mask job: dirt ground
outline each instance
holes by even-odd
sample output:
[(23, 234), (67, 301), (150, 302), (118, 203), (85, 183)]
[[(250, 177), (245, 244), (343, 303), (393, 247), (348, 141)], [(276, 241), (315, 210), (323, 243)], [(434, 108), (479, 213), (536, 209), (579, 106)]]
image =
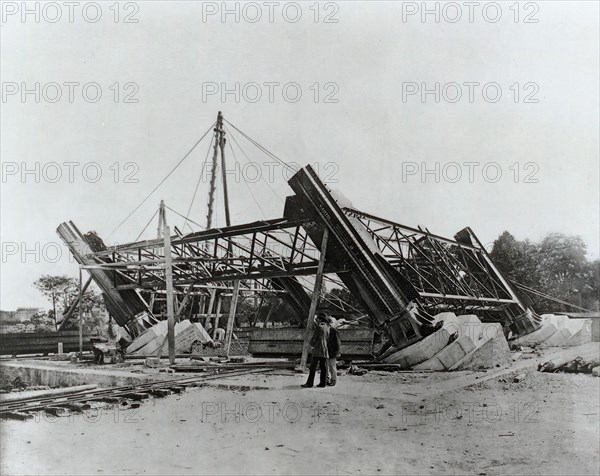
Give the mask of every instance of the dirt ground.
[[(435, 394), (435, 388), (457, 378), (456, 374), (432, 374), (371, 372), (363, 376), (342, 375), (337, 387), (301, 389), (302, 375), (283, 372), (272, 375), (253, 375), (231, 382), (230, 388), (218, 383), (161, 399), (146, 401), (138, 409), (104, 406), (76, 416), (58, 418), (43, 414), (28, 422), (3, 421), (1, 431), (1, 474), (369, 474), (599, 474), (600, 426), (599, 422), (600, 380), (589, 375), (540, 373), (531, 369), (522, 382), (514, 383), (513, 377), (497, 378), (466, 388)], [(235, 390), (240, 383), (255, 387), (248, 391)]]

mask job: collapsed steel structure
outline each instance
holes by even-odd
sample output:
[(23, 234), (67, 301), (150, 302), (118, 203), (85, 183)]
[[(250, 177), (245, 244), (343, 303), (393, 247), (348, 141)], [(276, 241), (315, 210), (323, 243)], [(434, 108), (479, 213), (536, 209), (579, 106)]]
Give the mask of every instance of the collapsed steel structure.
[[(288, 182), (295, 194), (287, 198), (282, 218), (183, 234), (176, 227), (171, 242), (173, 286), (181, 302), (191, 295), (207, 296), (211, 289), (229, 289), (231, 281), (239, 281), (241, 291), (278, 293), (291, 304), (301, 322), (307, 322), (311, 298), (297, 277), (317, 274), (321, 253), (325, 253), (323, 273), (336, 275), (361, 304), (376, 325), (386, 330), (397, 347), (406, 347), (434, 331), (437, 314), (446, 311), (477, 314), (483, 321), (500, 322), (518, 336), (529, 333), (539, 327), (539, 317), (526, 306), (495, 265), (471, 229), (466, 227), (450, 239), (373, 216), (350, 207), (342, 196), (334, 196), (309, 165), (295, 174)], [(163, 239), (141, 241), (108, 247), (94, 233), (82, 234), (73, 223), (62, 223), (57, 231), (80, 265), (85, 268), (102, 291), (110, 315), (134, 337), (157, 322), (149, 297), (165, 290), (165, 251)], [(327, 250), (320, 249), (325, 229), (328, 233)]]

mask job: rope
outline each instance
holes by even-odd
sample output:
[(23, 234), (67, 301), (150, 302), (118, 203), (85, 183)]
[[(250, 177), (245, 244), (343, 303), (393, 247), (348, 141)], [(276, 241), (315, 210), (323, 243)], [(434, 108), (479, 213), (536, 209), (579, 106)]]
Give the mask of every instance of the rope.
[[(251, 196), (254, 202), (259, 209), (264, 218), (266, 219), (266, 215), (264, 211), (260, 205), (250, 187), (246, 181), (242, 180), (243, 181)], [(232, 155), (236, 164), (239, 164), (234, 150), (232, 146), (230, 141), (228, 141)]]
[(110, 232), (108, 238), (124, 224), (145, 202), (172, 174), (183, 162), (191, 153), (196, 147), (204, 138), (214, 127), (216, 123), (213, 123), (209, 128), (195, 144), (191, 148), (183, 157), (171, 170), (158, 184), (123, 220)]
[(186, 222), (188, 221), (198, 226), (203, 229), (205, 229), (205, 226), (199, 224), (188, 217), (185, 216), (170, 207), (166, 205), (165, 206), (165, 207), (174, 213), (183, 218), (187, 221)]
[(558, 299), (546, 294), (511, 280), (512, 283), (523, 290), (539, 296), (551, 301), (566, 305), (576, 309), (582, 310), (588, 312), (594, 312), (590, 310), (570, 303), (569, 302)]
[(150, 219), (144, 227), (140, 233), (134, 241), (137, 242), (150, 224), (157, 214), (159, 210), (158, 207)]
[(290, 170), (296, 173), (296, 169), (295, 169), (287, 163), (278, 157), (256, 141), (250, 137), (230, 122), (224, 118), (224, 121), (232, 127), (255, 146)]
[[(249, 163), (252, 163), (245, 151), (238, 142), (234, 135), (227, 128), (227, 132), (231, 138), (236, 144), (244, 156), (246, 161)], [(284, 200), (279, 194), (271, 185), (261, 174), (261, 178), (270, 189), (277, 197), (279, 200), (284, 201)]]
[[(202, 165), (201, 171), (195, 188), (194, 193), (187, 211), (186, 216), (188, 216), (191, 214), (191, 210), (199, 188), (201, 182), (204, 175), (204, 172), (210, 153), (214, 139), (214, 136), (210, 142), (205, 159)], [(187, 223), (187, 218), (184, 222), (183, 227), (184, 229)]]

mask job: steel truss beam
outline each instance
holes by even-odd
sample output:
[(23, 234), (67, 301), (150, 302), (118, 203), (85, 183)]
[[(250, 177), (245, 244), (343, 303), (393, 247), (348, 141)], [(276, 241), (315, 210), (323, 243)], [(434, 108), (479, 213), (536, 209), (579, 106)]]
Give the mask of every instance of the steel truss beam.
[(433, 234), (426, 230), (409, 227), (350, 208), (343, 208), (346, 214), (359, 220), (390, 264), (411, 281), (420, 296), (419, 305), (431, 314), (446, 311), (460, 312), (469, 311), (485, 312), (491, 319), (495, 314), (499, 321), (507, 316), (514, 317), (526, 313), (526, 309), (490, 261), (484, 248), (477, 243), (467, 244)]
[[(292, 221), (277, 219), (172, 237), (171, 246), (174, 286), (179, 287), (242, 280), (253, 280), (258, 283), (258, 289), (272, 289), (267, 281), (272, 279), (316, 274), (320, 252), (311, 243), (303, 227), (311, 224), (306, 221)], [(120, 276), (126, 283), (115, 283), (116, 289), (162, 289), (164, 285), (164, 248), (161, 244), (162, 240), (153, 240), (111, 247), (88, 256), (96, 261), (102, 268), (114, 270), (114, 276)], [(325, 272), (343, 272), (343, 269), (328, 267)]]
[[(306, 319), (310, 299), (296, 277), (317, 274), (321, 252), (317, 245), (326, 229), (330, 233), (323, 273), (335, 273), (373, 319), (388, 329), (397, 346), (406, 346), (427, 334), (434, 323), (433, 316), (443, 311), (463, 313), (475, 312), (486, 320), (508, 323), (520, 334), (535, 330), (535, 318), (498, 270), (477, 238), (469, 228), (462, 230), (452, 240), (419, 228), (412, 228), (350, 208), (343, 208), (308, 165), (288, 181), (296, 195), (286, 201), (285, 217), (185, 234), (176, 229), (171, 239), (173, 285), (175, 294), (207, 293), (208, 289), (229, 288), (232, 282), (239, 282), (240, 291), (283, 293), (298, 314)], [(111, 297), (111, 309), (122, 307), (121, 322), (131, 313), (124, 306), (153, 310), (141, 298), (141, 292), (161, 293), (165, 286), (165, 252), (163, 238), (107, 247), (92, 233), (74, 238), (63, 232), (64, 224), (58, 229), (80, 264), (88, 268), (105, 293)], [(82, 244), (85, 252), (74, 249)]]

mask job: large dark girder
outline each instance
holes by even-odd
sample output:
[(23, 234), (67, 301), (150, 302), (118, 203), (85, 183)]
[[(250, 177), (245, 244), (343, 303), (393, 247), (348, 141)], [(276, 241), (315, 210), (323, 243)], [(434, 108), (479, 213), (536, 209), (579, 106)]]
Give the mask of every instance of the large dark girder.
[(340, 278), (352, 293), (359, 294), (374, 318), (381, 323), (394, 319), (405, 313), (411, 300), (410, 282), (407, 286), (400, 282), (401, 278), (385, 261), (382, 256), (374, 253), (369, 244), (361, 234), (362, 230), (347, 217), (338, 204), (336, 200), (311, 167), (307, 166), (296, 173), (288, 182), (297, 197), (288, 197), (285, 213), (287, 217), (299, 217), (313, 219), (317, 226), (307, 228), (313, 242), (319, 243), (323, 228), (327, 227), (331, 234), (327, 254), (328, 261), (347, 264), (348, 273), (340, 274)]
[(373, 239), (388, 262), (409, 279), (418, 291), (420, 304), (431, 313), (446, 311), (482, 311), (491, 315), (497, 312), (499, 321), (503, 316), (514, 317), (526, 313), (526, 309), (491, 263), (485, 250), (477, 243), (464, 243), (436, 235), (424, 230), (399, 224), (350, 208), (344, 208), (345, 213), (359, 220)]

